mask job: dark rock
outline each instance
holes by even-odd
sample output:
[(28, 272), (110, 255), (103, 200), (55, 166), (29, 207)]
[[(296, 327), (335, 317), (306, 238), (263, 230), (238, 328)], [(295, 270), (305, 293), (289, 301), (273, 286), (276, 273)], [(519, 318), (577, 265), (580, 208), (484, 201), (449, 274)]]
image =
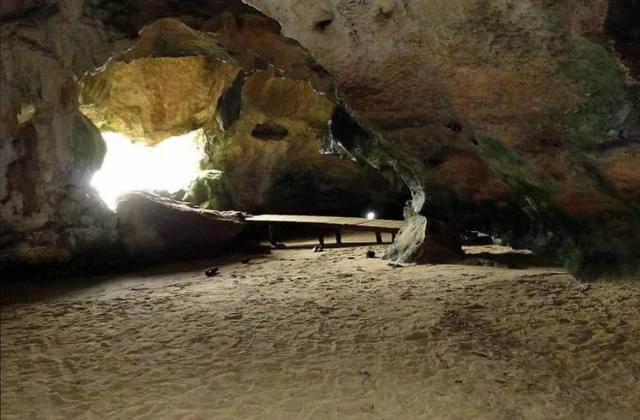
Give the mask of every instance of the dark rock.
[(461, 235), (461, 239), (462, 245), (472, 246), (486, 245), (490, 245), (494, 244), (493, 238), (489, 235), (480, 232), (474, 231), (469, 231)]
[(448, 128), (454, 132), (458, 133), (458, 132), (462, 131), (462, 125), (454, 121), (452, 121), (444, 125), (446, 126), (444, 127)]
[(263, 124), (257, 124), (251, 133), (254, 137), (265, 140), (282, 140), (288, 135), (289, 131), (284, 127), (278, 124), (274, 123), (265, 123)]
[(0, 10), (0, 19), (3, 21), (13, 18), (13, 19), (24, 16), (35, 9), (48, 6), (50, 7), (52, 2), (47, 0), (3, 0)]
[(217, 267), (212, 267), (205, 270), (205, 274), (207, 277), (211, 277), (215, 276), (219, 274), (219, 268)]
[(118, 205), (116, 211), (119, 220), (118, 233), (130, 257), (135, 261), (141, 262), (162, 261), (169, 259), (190, 258), (198, 256), (207, 256), (232, 250), (233, 240), (243, 231), (245, 224), (240, 221), (241, 215), (237, 212), (221, 212), (192, 208), (182, 203), (152, 194), (138, 191), (126, 194)]
[(329, 19), (325, 19), (316, 23), (314, 26), (315, 30), (323, 34), (326, 29), (332, 22), (333, 21)]
[(375, 258), (376, 256), (375, 251), (370, 250), (366, 252), (366, 258)]

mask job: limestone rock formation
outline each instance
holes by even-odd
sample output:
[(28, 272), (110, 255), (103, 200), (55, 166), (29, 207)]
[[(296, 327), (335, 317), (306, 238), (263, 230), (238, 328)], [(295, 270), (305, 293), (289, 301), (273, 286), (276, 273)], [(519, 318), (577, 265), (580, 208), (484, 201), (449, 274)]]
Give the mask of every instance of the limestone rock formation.
[(453, 230), (441, 222), (430, 220), (420, 214), (407, 217), (395, 241), (382, 258), (398, 263), (439, 264), (453, 263), (461, 260), (463, 254), (460, 236)]
[(185, 257), (207, 256), (228, 250), (229, 244), (244, 230), (243, 215), (238, 212), (220, 212), (190, 207), (186, 204), (150, 193), (134, 192), (125, 195), (116, 208), (118, 219), (118, 234), (131, 260), (137, 263), (154, 262)]
[(224, 173), (220, 171), (210, 170), (204, 172), (195, 179), (194, 179), (181, 199), (186, 202), (196, 205), (202, 208), (214, 210), (218, 209), (231, 208), (230, 199), (226, 185), (226, 178)]
[[(392, 200), (402, 192), (401, 183), (390, 174), (382, 174), (369, 167), (332, 156), (322, 156), (319, 152), (324, 138), (330, 135), (330, 122), (337, 107), (341, 106), (335, 84), (329, 75), (318, 71), (307, 51), (279, 36), (270, 29), (261, 31), (258, 24), (250, 37), (234, 23), (223, 32), (197, 32), (176, 19), (162, 19), (144, 28), (137, 43), (122, 54), (113, 58), (104, 70), (82, 79), (80, 109), (103, 130), (122, 132), (133, 140), (154, 145), (169, 137), (204, 128), (204, 146), (206, 153), (202, 169), (222, 170), (227, 191), (220, 191), (217, 196), (228, 196), (228, 200), (195, 200), (200, 194), (192, 194), (188, 200), (194, 204), (256, 212), (302, 213), (361, 209), (370, 202)], [(205, 185), (196, 181), (196, 187)]]
[[(311, 91), (321, 103), (323, 96), (332, 98), (333, 81), (296, 42), (282, 37), (277, 23), (238, 1), (177, 2), (159, 1), (122, 2), (103, 0), (70, 0), (61, 2), (39, 1), (10, 1), (2, 4), (0, 94), (1, 107), (0, 142), (0, 265), (64, 263), (119, 247), (116, 215), (107, 209), (88, 183), (104, 158), (105, 145), (94, 124), (79, 111), (79, 83), (87, 73), (94, 72), (109, 62), (113, 69), (145, 83), (169, 86), (171, 81), (189, 81), (191, 91), (154, 90), (170, 108), (149, 107), (137, 90), (125, 91), (116, 84), (114, 91), (142, 100), (131, 104), (140, 113), (134, 121), (123, 121), (113, 127), (153, 141), (210, 120), (217, 109), (217, 97), (224, 98), (219, 115), (223, 129), (228, 130), (236, 117), (233, 86), (240, 69), (247, 74), (257, 69), (278, 78), (280, 70), (288, 78), (313, 87)], [(299, 177), (278, 159), (298, 146), (283, 138), (273, 153), (265, 155), (264, 165), (256, 172), (230, 174), (238, 191), (245, 186), (259, 185), (243, 198), (256, 208), (266, 208), (279, 201), (270, 192), (279, 179), (289, 176), (310, 183), (308, 174)], [(322, 169), (330, 186), (344, 195), (348, 182), (342, 187), (340, 173), (369, 182), (391, 184), (378, 174), (332, 157), (334, 165), (321, 163), (319, 128), (305, 130), (316, 145), (312, 163), (300, 165), (309, 170)], [(256, 140), (239, 148), (238, 159), (258, 159), (260, 146), (272, 141), (270, 134), (257, 130), (256, 138), (250, 134), (256, 127), (247, 127), (246, 138)], [(84, 112), (101, 123), (110, 119), (109, 111), (97, 106), (92, 110), (85, 108)], [(192, 27), (210, 33), (203, 43), (201, 32), (183, 30), (182, 26), (160, 19), (176, 17)], [(111, 91), (107, 85), (98, 85), (91, 92), (96, 103)], [(162, 33), (145, 32), (149, 38), (141, 39), (137, 33), (146, 26), (157, 21)], [(127, 71), (126, 61), (150, 73), (146, 79)], [(224, 80), (207, 81), (206, 89), (200, 91), (199, 84), (213, 73), (228, 75)], [(166, 103), (176, 94), (188, 95), (192, 102)], [(168, 76), (152, 72), (154, 67), (172, 68)], [(206, 169), (220, 166), (213, 157), (206, 162)], [(267, 176), (273, 180), (258, 185), (254, 180)], [(256, 125), (273, 126), (253, 115)], [(356, 201), (359, 205), (370, 196), (365, 193)], [(338, 175), (329, 173), (328, 167), (338, 167)], [(308, 143), (303, 149), (308, 155), (313, 147)], [(236, 153), (231, 146), (223, 157)], [(293, 127), (287, 137), (298, 135)], [(211, 130), (221, 132), (213, 124)]]
[[(298, 196), (318, 207), (313, 197), (340, 197), (343, 190), (366, 191), (375, 182), (358, 180), (362, 172), (343, 167), (329, 175), (324, 169), (349, 163), (327, 164), (300, 138), (321, 132), (318, 124), (330, 113), (330, 128), (322, 138), (324, 153), (335, 153), (399, 174), (412, 191), (414, 209), (431, 219), (445, 221), (458, 229), (483, 231), (507, 239), (510, 244), (557, 256), (575, 271), (589, 275), (615, 268), (637, 269), (640, 259), (640, 101), (638, 56), (640, 37), (637, 1), (629, 0), (446, 0), (329, 0), (321, 3), (298, 0), (249, 0), (276, 21), (268, 19), (243, 2), (228, 0), (145, 0), (126, 2), (112, 0), (10, 1), (2, 6), (0, 168), (1, 241), (3, 262), (63, 261), (116, 240), (113, 214), (105, 211), (86, 181), (99, 165), (103, 146), (93, 127), (78, 113), (78, 81), (115, 57), (110, 66), (170, 64), (196, 82), (207, 74), (209, 61), (194, 56), (214, 57), (215, 66), (235, 68), (228, 75), (231, 84), (206, 86), (216, 110), (198, 88), (190, 87), (195, 103), (172, 114), (159, 108), (116, 126), (155, 140), (195, 124), (208, 132), (209, 169), (223, 169), (228, 176), (229, 192), (234, 203), (258, 210), (301, 201)], [(171, 23), (142, 41), (138, 31), (164, 18), (175, 18), (196, 31), (185, 31)], [(88, 99), (97, 105), (109, 90), (97, 83)], [(292, 120), (291, 109), (309, 110), (304, 118)], [(280, 37), (280, 23), (284, 32), (309, 49), (317, 61), (294, 40)], [(96, 108), (98, 121), (109, 121), (109, 111)], [(267, 101), (272, 93), (295, 100)], [(298, 168), (294, 163), (301, 157), (312, 159)], [(282, 192), (295, 191), (289, 198), (281, 199)], [(172, 80), (149, 77), (161, 84)], [(201, 52), (184, 54), (185, 47)], [(145, 59), (165, 58), (152, 64)]]
[[(26, 263), (33, 264), (67, 263), (75, 256), (109, 248), (116, 239), (115, 233), (116, 217), (104, 205), (88, 183), (93, 173), (100, 167), (105, 151), (104, 142), (94, 125), (78, 111), (74, 78), (108, 59), (104, 49), (106, 39), (93, 20), (83, 16), (80, 2), (58, 10), (49, 3), (37, 2), (10, 2), (13, 6), (6, 8), (2, 3), (0, 95), (1, 112), (0, 137), (0, 264)], [(21, 19), (19, 14), (28, 11), (27, 18)]]
[[(187, 134), (210, 119), (215, 113), (217, 101), (227, 86), (231, 84), (238, 72), (238, 68), (224, 62), (213, 61), (204, 56), (186, 56), (184, 57), (170, 57), (140, 58), (129, 63), (123, 62), (115, 62), (109, 65), (106, 70), (92, 77), (88, 76), (84, 80), (80, 94), (80, 110), (91, 119), (101, 131), (113, 131), (121, 133), (135, 141), (152, 146), (169, 137)], [(149, 31), (144, 31), (142, 37)]]
[[(306, 2), (302, 0), (253, 0), (249, 1), (282, 24), (284, 33), (300, 41), (338, 81), (347, 103), (366, 125), (382, 134), (390, 144), (386, 159), (402, 172), (413, 193), (415, 210), (463, 229), (479, 229), (506, 238), (510, 243), (558, 256), (574, 268), (597, 271), (606, 266), (637, 266), (640, 259), (640, 94), (640, 8), (634, 0), (566, 0), (551, 2), (503, 0), (423, 0), (409, 1), (399, 0)], [(366, 159), (381, 152), (377, 142), (360, 141), (358, 153)]]

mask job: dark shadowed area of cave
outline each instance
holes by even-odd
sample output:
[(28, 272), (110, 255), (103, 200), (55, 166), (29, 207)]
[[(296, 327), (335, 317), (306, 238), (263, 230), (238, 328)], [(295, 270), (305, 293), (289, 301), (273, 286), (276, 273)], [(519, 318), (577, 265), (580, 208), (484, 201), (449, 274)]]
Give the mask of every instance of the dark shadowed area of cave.
[(467, 1), (148, 0), (3, 0), (1, 7), (0, 241), (1, 417), (22, 419), (636, 419), (640, 370), (640, 5), (637, 0)]

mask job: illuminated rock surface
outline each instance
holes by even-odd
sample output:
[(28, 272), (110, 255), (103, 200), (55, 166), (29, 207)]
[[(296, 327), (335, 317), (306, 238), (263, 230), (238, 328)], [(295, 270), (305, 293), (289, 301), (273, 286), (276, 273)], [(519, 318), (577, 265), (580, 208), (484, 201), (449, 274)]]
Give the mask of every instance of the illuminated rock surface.
[(192, 181), (182, 198), (186, 202), (196, 205), (206, 209), (218, 209), (231, 207), (230, 200), (227, 189), (225, 175), (221, 171), (209, 170), (202, 173)]
[(237, 28), (218, 33), (196, 32), (177, 20), (165, 19), (151, 24), (141, 32), (139, 42), (109, 63), (104, 71), (83, 79), (81, 91), (81, 110), (104, 130), (120, 132), (135, 141), (151, 145), (158, 144), (170, 136), (181, 135), (204, 127), (204, 146), (206, 153), (202, 168), (224, 171), (227, 191), (220, 191), (221, 200), (210, 198), (199, 202), (191, 195), (190, 202), (218, 208), (277, 213), (312, 213), (364, 208), (369, 202), (393, 199), (394, 193), (401, 190), (399, 183), (394, 187), (392, 177), (383, 175), (369, 167), (331, 156), (322, 156), (319, 152), (324, 138), (330, 135), (329, 123), (335, 110), (340, 104), (335, 95), (337, 88), (327, 73), (318, 73), (308, 52), (273, 32), (254, 28), (253, 38)]

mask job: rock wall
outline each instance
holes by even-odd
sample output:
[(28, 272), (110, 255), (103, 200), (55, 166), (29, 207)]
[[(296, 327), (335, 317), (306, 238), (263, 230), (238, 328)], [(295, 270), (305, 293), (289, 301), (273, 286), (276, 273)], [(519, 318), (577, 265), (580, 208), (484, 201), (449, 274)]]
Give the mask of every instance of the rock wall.
[[(395, 199), (402, 190), (402, 183), (390, 174), (386, 176), (370, 167), (332, 156), (322, 156), (319, 152), (324, 138), (329, 135), (332, 115), (341, 102), (336, 93), (338, 89), (330, 75), (317, 68), (306, 50), (269, 28), (261, 31), (259, 23), (245, 23), (241, 29), (231, 18), (224, 32), (197, 32), (176, 19), (161, 19), (144, 28), (137, 43), (124, 53), (113, 58), (103, 71), (87, 77), (81, 82), (81, 110), (103, 130), (119, 131), (136, 141), (154, 145), (169, 137), (204, 128), (203, 145), (207, 154), (201, 169), (223, 170), (228, 200), (211, 197), (196, 204), (228, 202), (228, 208), (251, 212), (310, 213), (363, 209), (368, 203)], [(207, 21), (202, 28), (214, 31), (218, 24)], [(191, 199), (202, 194), (189, 194)]]
[(88, 184), (91, 176), (100, 167), (105, 151), (104, 143), (96, 127), (78, 111), (76, 80), (88, 70), (103, 64), (109, 58), (108, 40), (97, 23), (83, 14), (82, 2), (59, 2), (59, 8), (49, 2), (11, 2), (11, 8), (2, 3), (0, 96), (1, 108), (0, 159), (0, 262), (5, 263), (51, 264), (69, 262), (74, 256), (108, 248), (116, 239), (116, 217), (103, 204)]
[[(101, 0), (25, 1), (2, 2), (2, 118), (0, 174), (2, 261), (64, 261), (112, 241), (114, 216), (103, 208), (86, 182), (98, 166), (105, 148), (92, 125), (78, 112), (77, 81), (87, 72), (102, 66), (110, 56), (132, 45), (140, 29), (161, 18), (176, 17), (192, 28), (211, 30), (230, 28), (241, 67), (263, 67), (271, 63), (287, 72), (288, 79), (304, 80), (309, 71), (318, 75), (314, 89), (329, 94), (327, 71), (334, 74), (344, 94), (332, 93), (342, 105), (333, 110), (330, 135), (324, 137), (324, 152), (340, 153), (379, 168), (393, 168), (412, 189), (415, 210), (458, 227), (485, 230), (508, 239), (510, 243), (556, 255), (575, 271), (591, 276), (615, 267), (633, 270), (640, 260), (640, 111), (638, 105), (638, 6), (635, 0), (564, 0), (552, 2), (503, 0), (374, 0), (329, 0), (321, 3), (298, 0), (250, 0), (253, 4), (282, 24), (284, 33), (300, 41), (320, 63), (291, 61), (284, 41), (282, 49), (269, 50), (260, 44), (273, 38), (261, 36), (255, 45), (246, 42), (254, 33), (278, 35), (280, 26), (241, 2), (223, 0), (193, 1), (145, 0), (134, 2)], [(252, 126), (252, 138), (278, 146), (283, 124), (266, 120)], [(238, 101), (229, 101), (225, 109), (233, 111)], [(270, 56), (257, 58), (263, 50), (271, 51)], [(221, 124), (234, 113), (224, 114)], [(348, 111), (354, 111), (362, 125)]]
[(400, 163), (414, 193), (414, 209), (460, 227), (490, 231), (516, 244), (558, 256), (577, 272), (590, 273), (606, 270), (605, 266), (638, 266), (640, 238), (640, 112), (637, 92), (640, 51), (640, 7), (635, 0), (566, 0), (551, 2), (528, 0), (377, 0), (373, 1), (333, 0), (324, 2), (253, 0), (249, 1), (282, 24), (284, 33), (300, 41), (328, 71), (336, 76), (348, 104), (363, 122), (382, 133), (396, 151), (386, 158)]
[[(83, 111), (105, 128), (116, 128), (149, 142), (161, 141), (167, 135), (207, 124), (212, 149), (222, 147), (222, 155), (212, 154), (205, 167), (227, 169), (232, 200), (247, 210), (279, 210), (278, 205), (304, 204), (304, 208), (288, 208), (291, 212), (335, 209), (341, 198), (358, 205), (375, 196), (399, 190), (390, 180), (371, 170), (331, 157), (322, 161), (318, 152), (334, 108), (341, 103), (334, 80), (297, 42), (281, 37), (279, 24), (239, 1), (180, 2), (159, 0), (128, 2), (93, 0), (66, 0), (58, 1), (3, 1), (1, 19), (2, 39), (0, 169), (0, 264), (60, 264), (77, 260), (92, 266), (123, 253), (115, 214), (108, 210), (88, 183), (92, 175), (101, 166), (106, 146), (94, 124), (79, 111), (79, 86), (86, 74), (106, 67), (126, 72), (128, 62), (146, 65), (147, 82), (157, 75), (156, 86), (181, 77), (191, 83), (190, 100), (176, 109), (170, 96), (186, 92), (155, 90), (164, 113), (145, 102), (133, 103), (140, 116), (135, 120), (114, 122), (108, 107), (100, 107), (102, 99), (112, 93), (110, 86), (97, 78), (91, 89), (82, 89), (82, 104), (94, 107)], [(307, 196), (278, 197), (292, 185), (311, 190), (311, 197), (324, 188), (331, 200), (311, 202)], [(224, 74), (203, 92), (193, 82)], [(280, 100), (282, 107), (270, 107), (268, 94), (286, 94)], [(247, 86), (237, 94), (232, 87), (241, 72)], [(297, 138), (290, 140), (276, 139), (283, 126)], [(230, 143), (228, 133), (244, 138), (240, 147)], [(168, 74), (153, 73), (152, 68), (172, 66)], [(235, 152), (237, 161), (251, 164), (231, 165), (227, 158)], [(251, 112), (234, 115), (236, 102)], [(364, 185), (370, 185), (359, 195), (348, 188)], [(156, 21), (155, 26), (138, 39), (139, 31)], [(267, 178), (258, 189), (248, 189), (260, 178)], [(269, 87), (265, 92), (258, 83), (266, 77)], [(298, 99), (311, 98), (309, 109)], [(145, 98), (130, 90), (130, 98)], [(212, 114), (220, 121), (220, 126), (213, 125)], [(283, 84), (274, 80), (284, 78), (291, 81)], [(209, 35), (189, 29), (185, 25), (204, 31)], [(298, 111), (312, 115), (298, 118)], [(261, 150), (274, 149), (263, 156)]]

